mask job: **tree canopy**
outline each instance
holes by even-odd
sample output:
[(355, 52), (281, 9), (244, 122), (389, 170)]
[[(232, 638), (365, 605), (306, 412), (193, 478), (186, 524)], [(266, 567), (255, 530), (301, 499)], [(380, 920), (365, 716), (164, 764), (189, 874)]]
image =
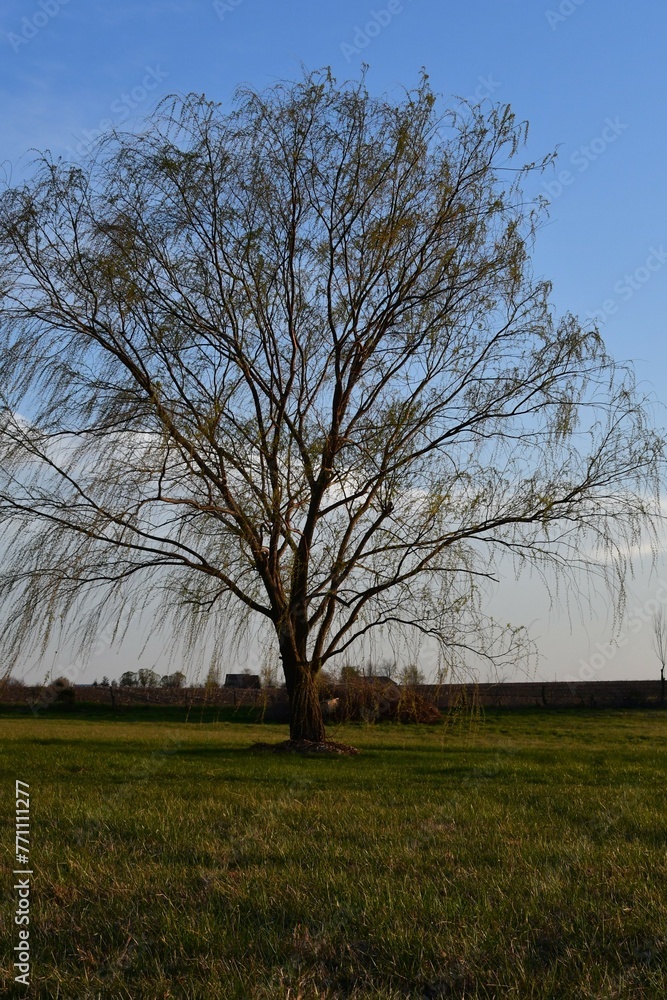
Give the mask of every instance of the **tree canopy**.
[(196, 94), (160, 104), (141, 134), (108, 134), (84, 167), (43, 157), (31, 181), (5, 191), (0, 201), (0, 514), (4, 528), (0, 584), (5, 652), (17, 656), (30, 636), (48, 637), (66, 619), (81, 622), (81, 644), (92, 642), (102, 613), (125, 625), (144, 608), (156, 609), (177, 633), (196, 642), (206, 622), (220, 638), (244, 616), (252, 616), (278, 644), (292, 708), (292, 737), (324, 738), (313, 677), (377, 628), (415, 631), (438, 642), (447, 657), (460, 648), (498, 656), (511, 651), (516, 632), (495, 627), (485, 614), (483, 591), (499, 555), (565, 572), (594, 562), (621, 585), (630, 549), (652, 527), (663, 447), (628, 367), (614, 363), (597, 331), (551, 308), (549, 282), (533, 276), (530, 253), (544, 207), (524, 196), (526, 174), (546, 165), (521, 163), (527, 128), (503, 105), (441, 107), (426, 78), (398, 99), (370, 95), (364, 80), (340, 85), (324, 70), (261, 92), (242, 88), (230, 112)]

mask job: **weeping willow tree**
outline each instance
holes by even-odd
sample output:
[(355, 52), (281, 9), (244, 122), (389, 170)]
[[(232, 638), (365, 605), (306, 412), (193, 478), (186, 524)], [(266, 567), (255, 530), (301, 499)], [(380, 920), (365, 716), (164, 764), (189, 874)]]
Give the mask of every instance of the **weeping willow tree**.
[(111, 609), (118, 627), (149, 606), (177, 633), (197, 641), (208, 628), (224, 634), (250, 618), (278, 647), (290, 700), (292, 739), (325, 739), (315, 680), (319, 671), (376, 629), (429, 636), (449, 655), (461, 647), (489, 656), (512, 654), (515, 631), (496, 627), (485, 614), (484, 585), (507, 555), (551, 574), (595, 564), (620, 594), (629, 551), (653, 524), (662, 448), (627, 367), (614, 365), (598, 335), (571, 316), (555, 317), (548, 282), (533, 278), (529, 259), (542, 208), (522, 195), (527, 173), (545, 165), (520, 162), (527, 131), (506, 106), (440, 106), (426, 79), (398, 99), (373, 97), (363, 81), (339, 85), (326, 70), (263, 92), (241, 90), (230, 113), (197, 95), (162, 103), (141, 135), (109, 134), (83, 168), (42, 156), (29, 182), (5, 191), (0, 202), (0, 478), (2, 637), (6, 659), (74, 621), (82, 644), (94, 642), (101, 609)]

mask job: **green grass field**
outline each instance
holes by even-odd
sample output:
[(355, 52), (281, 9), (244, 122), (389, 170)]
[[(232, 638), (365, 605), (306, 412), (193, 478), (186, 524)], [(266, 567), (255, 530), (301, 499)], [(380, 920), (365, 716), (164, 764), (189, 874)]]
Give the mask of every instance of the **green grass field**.
[(15, 988), (9, 953), (16, 941), (11, 874), (2, 880), (3, 995), (71, 999), (331, 1000), (335, 998), (642, 998), (667, 998), (667, 713), (591, 711), (493, 713), (482, 721), (430, 727), (346, 726), (332, 734), (363, 749), (358, 758), (318, 759), (256, 755), (246, 749), (255, 741), (284, 739), (286, 727), (162, 718), (16, 717), (5, 711), (1, 723), (5, 872), (14, 868), (14, 779), (30, 782), (32, 820), (30, 857), (34, 869), (31, 934), (33, 985)]

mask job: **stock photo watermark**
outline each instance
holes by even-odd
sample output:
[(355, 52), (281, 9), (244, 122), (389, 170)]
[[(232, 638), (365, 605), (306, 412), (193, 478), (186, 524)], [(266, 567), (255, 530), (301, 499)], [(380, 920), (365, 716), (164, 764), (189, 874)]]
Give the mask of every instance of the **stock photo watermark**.
[(370, 44), (374, 38), (378, 37), (405, 9), (405, 2), (412, 2), (412, 0), (389, 0), (383, 8), (369, 10), (368, 20), (363, 24), (354, 26), (352, 40), (347, 42), (341, 42), (340, 49), (348, 63), (356, 56), (360, 55)]
[(667, 252), (661, 244), (658, 248), (651, 247), (644, 262), (631, 272), (627, 272), (613, 285), (614, 297), (606, 298), (598, 309), (587, 312), (585, 316), (586, 320), (593, 322), (598, 326), (603, 326), (607, 321), (609, 317), (617, 313), (621, 304), (626, 303), (643, 287), (648, 283), (653, 275), (662, 269), (667, 261)]
[(568, 674), (565, 679), (572, 691), (576, 685), (583, 681), (590, 681), (594, 679), (596, 674), (614, 659), (619, 649), (626, 646), (631, 634), (635, 634), (641, 631), (647, 624), (652, 625), (654, 620), (653, 616), (667, 604), (667, 582), (660, 580), (658, 589), (654, 597), (647, 600), (641, 608), (637, 607), (629, 614), (625, 628), (614, 642), (602, 643), (596, 643), (596, 652), (587, 660), (580, 660), (579, 670), (577, 675)]
[(587, 143), (581, 145), (570, 154), (568, 161), (576, 172), (569, 169), (560, 170), (554, 179), (543, 182), (543, 191), (551, 204), (563, 194), (564, 190), (574, 183), (578, 175), (586, 172), (630, 126), (617, 116), (613, 118), (607, 118), (599, 134)]
[(566, 22), (587, 0), (563, 0), (556, 9), (549, 9), (545, 11), (545, 17), (552, 31), (556, 31), (559, 25)]
[(56, 17), (62, 7), (69, 4), (72, 0), (39, 0), (37, 7), (31, 15), (22, 17), (20, 32), (9, 32), (7, 36), (9, 42), (15, 52), (19, 51), (21, 47), (29, 43), (45, 27)]
[(492, 73), (485, 76), (479, 76), (477, 79), (477, 85), (472, 95), (467, 98), (468, 102), (472, 104), (476, 104), (487, 100), (502, 86), (501, 82), (494, 79)]
[(30, 982), (30, 905), (31, 883), (30, 878), (33, 873), (29, 862), (30, 844), (30, 805), (29, 784), (21, 780), (15, 780), (15, 862), (17, 866), (12, 872), (16, 879), (13, 888), (16, 894), (16, 907), (14, 913), (14, 923), (17, 933), (17, 942), (13, 948), (13, 966), (16, 971), (15, 981), (27, 986)]
[(103, 117), (94, 129), (81, 129), (78, 134), (74, 134), (73, 138), (78, 141), (75, 146), (68, 145), (64, 147), (72, 160), (78, 160), (84, 158), (90, 151), (96, 140), (111, 129), (121, 125), (130, 118), (132, 113), (150, 97), (169, 74), (158, 65), (154, 67), (146, 66), (141, 82), (122, 94), (110, 103), (109, 110), (114, 117)]
[(246, 0), (214, 0), (213, 7), (219, 19), (223, 21), (227, 14), (231, 13), (244, 3)]

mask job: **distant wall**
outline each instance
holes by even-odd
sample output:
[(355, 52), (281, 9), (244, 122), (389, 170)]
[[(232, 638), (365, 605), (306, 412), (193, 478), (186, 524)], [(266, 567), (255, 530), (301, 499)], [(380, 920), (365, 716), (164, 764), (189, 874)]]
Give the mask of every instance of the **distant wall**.
[(469, 685), (421, 685), (416, 689), (428, 697), (437, 698), (438, 706), (444, 710), (462, 701), (474, 702), (483, 707), (622, 707), (645, 706), (659, 703), (661, 692), (660, 680), (654, 681), (627, 681), (553, 682), (548, 683), (528, 682)]
[[(113, 689), (107, 686), (75, 685), (75, 702), (126, 706), (149, 705), (212, 705), (217, 706), (261, 704), (269, 692), (254, 689), (214, 688), (165, 688), (117, 687)], [(9, 685), (0, 688), (0, 703), (33, 705), (48, 698), (48, 687)]]
[[(562, 682), (523, 682), (473, 685), (420, 685), (415, 690), (436, 702), (441, 710), (450, 709), (459, 704), (514, 708), (527, 707), (635, 707), (655, 705), (660, 702), (661, 686), (659, 681), (601, 681), (572, 683)], [(115, 706), (124, 706), (154, 704), (192, 706), (267, 705), (267, 718), (284, 716), (288, 697), (284, 688), (254, 690), (219, 687), (174, 689), (170, 688), (117, 687), (113, 689)], [(0, 685), (0, 704), (14, 704), (33, 705), (44, 698), (45, 689), (41, 686)], [(75, 701), (112, 705), (111, 688), (91, 685), (75, 685)]]

